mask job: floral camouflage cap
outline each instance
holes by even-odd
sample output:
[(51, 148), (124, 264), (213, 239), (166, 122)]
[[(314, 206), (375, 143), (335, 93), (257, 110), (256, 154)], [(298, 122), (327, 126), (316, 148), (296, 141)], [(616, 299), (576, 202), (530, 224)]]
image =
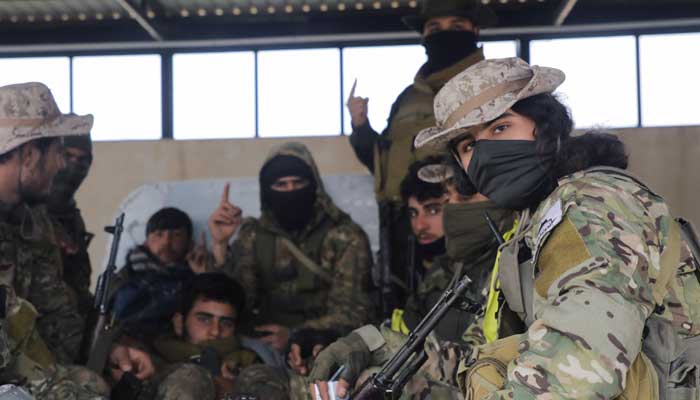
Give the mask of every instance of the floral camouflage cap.
[(564, 73), (558, 69), (530, 65), (521, 59), (515, 57), (511, 58), (484, 60), (471, 66), (448, 81), (435, 97), (434, 110), (437, 126), (422, 130), (416, 137), (414, 143), (416, 148), (428, 147), (436, 151), (447, 151), (447, 146), (452, 139), (464, 133), (465, 129), (491, 121), (500, 116), (519, 100), (539, 94), (553, 92), (565, 79)]
[(417, 175), (419, 179), (425, 182), (430, 183), (442, 183), (453, 177), (454, 173), (451, 167), (447, 165), (440, 163), (430, 164), (426, 165), (419, 169)]
[(93, 123), (93, 115), (80, 116), (61, 113), (48, 87), (42, 83), (32, 82), (0, 87), (0, 154), (4, 154), (27, 142), (44, 137), (56, 137), (80, 135), (87, 135), (91, 130)]

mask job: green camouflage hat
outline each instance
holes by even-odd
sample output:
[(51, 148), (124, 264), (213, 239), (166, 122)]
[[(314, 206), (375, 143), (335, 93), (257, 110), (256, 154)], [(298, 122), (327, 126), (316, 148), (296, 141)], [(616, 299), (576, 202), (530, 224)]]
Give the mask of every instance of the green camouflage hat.
[(62, 114), (57, 106), (52, 94), (48, 87), (41, 83), (31, 82), (0, 87), (0, 154), (4, 154), (27, 142), (44, 137), (56, 137), (80, 135), (85, 135), (90, 132), (93, 122), (92, 115), (81, 116)]
[(514, 57), (510, 58), (485, 60), (471, 66), (448, 81), (435, 97), (434, 110), (437, 126), (424, 129), (415, 137), (415, 148), (427, 147), (434, 151), (446, 152), (450, 141), (464, 132), (468, 128), (494, 120), (505, 112), (514, 104), (522, 99), (543, 93), (551, 93), (565, 80), (565, 74), (558, 69), (530, 65), (521, 59)]
[(483, 6), (479, 0), (424, 0), (421, 12), (417, 15), (406, 16), (402, 18), (403, 23), (412, 29), (422, 33), (425, 23), (432, 18), (451, 16), (455, 16), (467, 18), (475, 25), (481, 28), (494, 25), (497, 21), (497, 17), (489, 7)]

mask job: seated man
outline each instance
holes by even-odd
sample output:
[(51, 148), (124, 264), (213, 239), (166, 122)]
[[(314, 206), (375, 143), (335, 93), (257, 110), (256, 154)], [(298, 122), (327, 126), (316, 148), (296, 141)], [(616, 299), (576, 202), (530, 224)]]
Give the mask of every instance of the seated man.
[(126, 257), (126, 264), (118, 273), (114, 283), (113, 310), (116, 317), (131, 335), (147, 335), (155, 333), (177, 310), (178, 297), (185, 283), (192, 279), (193, 275), (204, 271), (207, 257), (203, 238), (199, 246), (193, 249), (192, 236), (192, 223), (188, 215), (179, 209), (168, 207), (160, 210), (151, 216), (147, 222), (145, 242), (129, 251)]
[[(182, 293), (179, 309), (172, 317), (173, 332), (159, 336), (154, 342), (152, 355), (156, 371), (150, 382), (157, 386), (157, 399), (207, 399), (222, 398), (232, 390), (238, 371), (258, 361), (256, 353), (243, 347), (236, 329), (236, 325), (240, 311), (243, 307), (245, 298), (243, 290), (236, 282), (222, 274), (216, 273), (204, 273), (196, 276)], [(118, 373), (114, 379), (120, 378)]]
[(288, 143), (272, 151), (260, 172), (262, 216), (258, 219), (250, 218), (243, 222), (237, 238), (230, 250), (227, 243), (241, 222), (241, 211), (228, 201), (228, 184), (224, 190), (221, 202), (210, 218), (209, 225), (213, 240), (213, 251), (216, 265), (239, 280), (246, 291), (248, 310), (254, 318), (255, 329), (266, 334), (261, 339), (280, 351), (286, 350), (291, 330), (306, 328), (334, 330), (342, 334), (369, 321), (371, 310), (368, 288), (370, 280), (371, 253), (367, 236), (355, 222), (335, 205), (325, 191), (317, 168), (307, 148), (300, 143)]

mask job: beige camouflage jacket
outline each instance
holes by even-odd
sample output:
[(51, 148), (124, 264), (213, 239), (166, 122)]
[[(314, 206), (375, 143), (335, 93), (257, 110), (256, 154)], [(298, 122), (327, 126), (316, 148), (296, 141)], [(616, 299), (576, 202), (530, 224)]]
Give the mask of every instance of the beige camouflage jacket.
[[(275, 323), (290, 327), (306, 327), (320, 329), (335, 329), (343, 333), (368, 322), (371, 316), (371, 308), (368, 289), (372, 259), (368, 238), (364, 232), (350, 217), (335, 206), (325, 191), (316, 166), (306, 147), (298, 143), (288, 143), (271, 153), (267, 160), (281, 154), (296, 156), (311, 166), (317, 181), (316, 211), (311, 221), (299, 234), (293, 236), (281, 229), (268, 210), (263, 209), (261, 219), (247, 219), (242, 226), (238, 236), (228, 253), (229, 257), (223, 269), (234, 277), (245, 287), (247, 308), (258, 312), (255, 323)], [(331, 277), (330, 283), (323, 280), (300, 262), (280, 238), (287, 238)]]

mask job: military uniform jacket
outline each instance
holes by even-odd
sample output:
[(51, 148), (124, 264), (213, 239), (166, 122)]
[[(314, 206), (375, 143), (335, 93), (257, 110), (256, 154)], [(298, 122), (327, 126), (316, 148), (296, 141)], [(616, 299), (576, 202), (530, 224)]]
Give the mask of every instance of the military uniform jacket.
[(402, 92), (392, 106), (387, 127), (380, 135), (368, 124), (354, 128), (350, 138), (350, 142), (358, 158), (375, 176), (375, 192), (379, 201), (385, 200), (401, 204), (400, 191), (400, 184), (412, 163), (418, 158), (422, 158), (424, 154), (414, 154), (413, 144), (415, 136), (423, 129), (435, 126), (433, 103), (434, 97), (446, 82), (468, 67), (484, 59), (482, 49), (477, 49), (474, 53), (453, 65), (426, 77), (419, 71), (413, 83)]
[[(325, 192), (316, 166), (308, 150), (301, 144), (289, 143), (270, 155), (269, 159), (282, 154), (298, 157), (311, 166), (317, 182), (316, 210), (310, 222), (298, 234), (292, 235), (282, 229), (268, 210), (263, 209), (261, 219), (250, 218), (243, 223), (238, 236), (229, 250), (224, 270), (240, 282), (246, 291), (246, 308), (253, 313), (257, 323), (274, 323), (293, 328), (302, 327), (321, 329), (335, 329), (343, 332), (364, 324), (370, 319), (371, 310), (368, 291), (372, 259), (368, 238), (362, 229), (346, 214), (336, 207)], [(289, 241), (319, 268), (328, 280), (311, 271), (290, 249), (285, 240)]]
[[(531, 213), (523, 212), (520, 228), (515, 237), (502, 248), (500, 270), (517, 267), (519, 274), (531, 274), (531, 288), (518, 286), (520, 299), (501, 281), (510, 308), (519, 313), (529, 326), (519, 346), (518, 357), (508, 365), (508, 379), (504, 388), (491, 394), (490, 399), (579, 399), (584, 398), (613, 399), (622, 391), (629, 368), (641, 351), (647, 323), (654, 317), (666, 321), (680, 338), (699, 335), (700, 287), (697, 276), (698, 266), (686, 242), (681, 242), (674, 275), (665, 287), (659, 289), (663, 298), (659, 305), (652, 294), (661, 270), (661, 261), (669, 243), (669, 233), (673, 219), (664, 200), (625, 172), (584, 170), (562, 179), (558, 188)], [(517, 255), (514, 261), (504, 260), (504, 254), (511, 252)], [(454, 371), (442, 371), (447, 376), (454, 376)]]
[(24, 208), (19, 225), (0, 222), (0, 281), (13, 286), (18, 297), (28, 300), (38, 310), (37, 328), (42, 338), (60, 363), (71, 363), (77, 357), (83, 335), (84, 319), (78, 311), (77, 303), (70, 289), (62, 279), (62, 267), (60, 253), (50, 224), (44, 225), (41, 219), (34, 216), (30, 210)]

